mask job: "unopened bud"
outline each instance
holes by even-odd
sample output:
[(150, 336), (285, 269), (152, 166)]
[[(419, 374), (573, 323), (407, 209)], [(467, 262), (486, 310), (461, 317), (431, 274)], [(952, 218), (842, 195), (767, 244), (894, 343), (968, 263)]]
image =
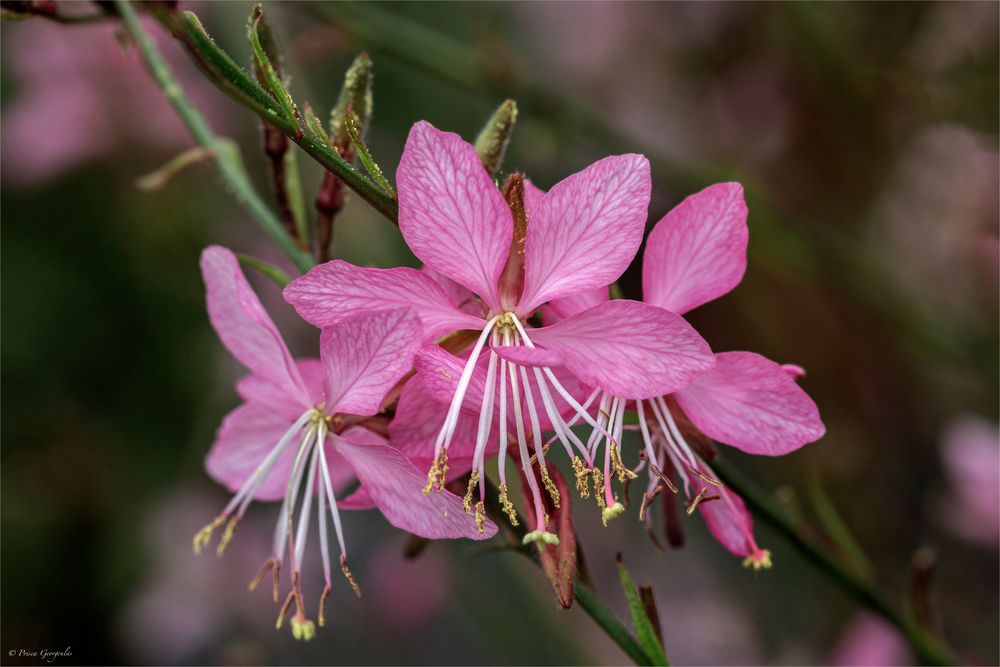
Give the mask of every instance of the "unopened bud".
[(354, 156), (353, 144), (348, 131), (347, 122), (349, 113), (353, 113), (356, 118), (355, 122), (359, 135), (363, 137), (373, 113), (373, 96), (372, 92), (373, 72), (373, 61), (367, 53), (362, 52), (355, 59), (345, 74), (344, 81), (337, 103), (332, 109), (329, 122), (331, 142), (345, 160), (350, 161)]
[(500, 169), (517, 117), (517, 106), (515, 101), (507, 98), (495, 111), (479, 134), (475, 142), (475, 148), (483, 165), (491, 176), (495, 176)]

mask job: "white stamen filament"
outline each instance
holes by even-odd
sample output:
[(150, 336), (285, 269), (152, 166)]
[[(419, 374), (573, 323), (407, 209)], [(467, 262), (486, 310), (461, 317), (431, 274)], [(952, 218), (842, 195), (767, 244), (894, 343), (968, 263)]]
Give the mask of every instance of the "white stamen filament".
[(260, 487), (267, 478), (276, 461), (286, 449), (288, 445), (302, 428), (312, 417), (313, 408), (303, 414), (289, 429), (256, 468), (253, 473), (229, 502), (223, 511), (223, 515), (227, 516), (240, 504), (236, 517), (241, 518)]
[[(496, 389), (496, 375), (498, 356), (492, 349), (488, 352), (489, 356), (488, 367), (483, 397), (481, 405), (478, 424), (476, 446), (473, 459), (473, 470), (481, 472), (484, 464), (485, 452), (494, 417), (494, 400)], [(495, 344), (497, 340), (495, 332), (492, 337)], [(479, 477), (482, 481), (483, 476)]]
[[(302, 457), (317, 434), (317, 426), (312, 426), (307, 431), (298, 449), (289, 478), (282, 506), (276, 526), (273, 555), (279, 562), (283, 562), (283, 556), (286, 546), (285, 542), (293, 523), (293, 514), (302, 480), (304, 469)], [(297, 571), (297, 565), (293, 559), (292, 569)]]
[[(500, 379), (498, 424), (499, 434), (499, 446), (498, 465), (501, 484), (506, 486), (505, 465), (508, 440), (507, 407), (507, 387), (508, 361), (500, 359), (499, 381)], [(521, 418), (519, 405), (515, 405), (515, 417), (520, 424)], [(483, 476), (480, 480), (481, 497), (483, 494), (485, 481)], [(514, 400), (519, 401), (515, 392)]]
[(320, 465), (324, 484), (329, 503), (330, 514), (333, 521), (339, 544), (342, 555), (346, 558), (346, 550), (344, 538), (335, 495), (333, 489), (329, 470), (325, 454), (325, 447), (321, 444), (325, 442), (326, 432), (325, 424), (320, 424), (321, 443), (319, 456), (320, 458)]
[(306, 485), (299, 516), (299, 523), (294, 543), (295, 553), (294, 563), (297, 567), (301, 565), (307, 537), (313, 499), (320, 443), (313, 441)]
[(455, 430), (463, 401), (479, 356), (499, 317), (495, 316), (488, 321), (470, 355), (463, 370), (443, 426), (438, 436), (435, 447), (435, 457), (439, 456), (442, 450), (449, 446)]

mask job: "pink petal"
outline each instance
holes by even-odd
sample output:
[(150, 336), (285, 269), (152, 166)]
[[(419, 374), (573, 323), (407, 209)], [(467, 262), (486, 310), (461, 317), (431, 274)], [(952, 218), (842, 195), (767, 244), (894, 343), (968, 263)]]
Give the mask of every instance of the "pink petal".
[[(301, 403), (293, 399), (281, 388), (259, 375), (251, 374), (240, 379), (236, 385), (237, 392), (244, 401), (261, 403), (267, 405), (269, 409), (288, 417), (293, 421), (303, 414), (304, 409)], [(306, 388), (310, 405), (315, 405), (324, 399), (324, 373), (319, 359), (299, 359), (294, 362)]]
[(551, 324), (605, 302), (609, 300), (609, 287), (605, 286), (576, 293), (569, 296), (552, 300), (542, 309), (543, 321), (547, 324)]
[(546, 193), (535, 185), (529, 180), (524, 180), (524, 202), (526, 211), (529, 217), (529, 225), (530, 223), (530, 217), (533, 212), (538, 210), (542, 199)]
[(468, 289), (426, 265), (419, 270), (434, 280), (445, 293), (452, 304), (460, 311), (471, 315), (477, 318), (481, 318), (483, 314), (482, 307), (477, 296)]
[(243, 275), (236, 257), (231, 251), (220, 246), (210, 246), (202, 252), (200, 264), (205, 283), (208, 314), (212, 324), (226, 348), (253, 373), (274, 384), (276, 390), (286, 393), (290, 399), (305, 405), (309, 405), (309, 397), (289, 352), (280, 334)]
[(668, 311), (635, 301), (613, 300), (594, 307), (550, 326), (529, 331), (529, 335), (536, 344), (560, 355), (566, 367), (585, 384), (598, 387), (624, 398), (647, 398), (673, 392), (689, 383), (714, 365), (714, 358), (707, 344), (683, 318)]
[(727, 293), (741, 281), (746, 268), (746, 250), (748, 241), (747, 210), (742, 187), (739, 183), (722, 183), (711, 186), (685, 199), (658, 222), (648, 237), (643, 262), (643, 289), (646, 302), (681, 314)]
[[(406, 456), (419, 470), (426, 470), (433, 463), (436, 441), (447, 414), (448, 404), (436, 400), (425, 387), (418, 374), (406, 383), (401, 393), (393, 421), (389, 425), (389, 443)], [(464, 410), (459, 417), (455, 433), (448, 449), (449, 477), (461, 475), (471, 470), (473, 455), (476, 443), (478, 416)], [(497, 450), (497, 444), (492, 444), (488, 455)]]
[(782, 364), (782, 369), (786, 371), (789, 375), (795, 379), (805, 377), (806, 371), (803, 367), (795, 364)]
[(365, 416), (377, 414), (387, 393), (411, 368), (414, 354), (419, 346), (421, 337), (420, 321), (411, 309), (399, 309), (358, 316), (344, 320), (333, 326), (323, 329), (320, 340), (321, 356), (326, 375), (326, 413), (342, 412)]
[[(273, 411), (261, 403), (243, 403), (226, 416), (217, 432), (216, 439), (206, 458), (205, 465), (207, 471), (212, 478), (232, 492), (238, 491), (293, 424), (295, 420)], [(255, 496), (259, 500), (275, 500), (284, 496), (298, 443), (293, 443), (285, 451), (275, 464)]]
[(530, 212), (525, 251), (525, 285), (518, 309), (521, 314), (528, 315), (544, 302), (580, 291), (606, 286), (615, 281), (631, 262), (642, 240), (651, 190), (649, 162), (640, 154), (606, 157), (555, 185)]
[(429, 340), (459, 329), (482, 329), (482, 319), (461, 312), (433, 278), (411, 268), (379, 269), (357, 267), (341, 260), (335, 260), (318, 266), (288, 285), (283, 292), (284, 298), (292, 305), (303, 319), (320, 328), (329, 326), (354, 315), (406, 307), (412, 308), (419, 316), (424, 329), (424, 337)]
[(424, 495), (422, 490), (426, 482), (426, 472), (417, 470), (398, 450), (383, 444), (357, 444), (357, 434), (351, 429), (335, 439), (335, 446), (353, 468), (368, 495), (380, 510), (393, 525), (416, 535), (432, 539), (457, 538), (488, 539), (497, 533), (496, 525), (487, 520), (484, 534), (479, 536), (473, 517), (465, 514), (461, 499), (447, 491)]
[(752, 454), (775, 456), (785, 454), (822, 437), (825, 431), (816, 405), (781, 366), (757, 354), (746, 352), (728, 352), (716, 355), (716, 367), (675, 394), (677, 401), (691, 422), (707, 436)]
[(516, 364), (529, 367), (558, 367), (563, 365), (563, 360), (559, 353), (548, 349), (497, 345), (493, 348), (499, 356)]
[[(693, 477), (694, 494), (700, 492), (703, 487), (709, 486), (709, 495), (720, 495), (720, 499), (699, 504), (699, 510), (710, 532), (717, 541), (733, 554), (742, 557), (747, 557), (759, 551), (753, 537), (753, 519), (741, 498), (730, 490), (717, 488)], [(711, 476), (711, 471), (702, 469), (705, 473)]]
[(410, 131), (396, 174), (399, 199), (399, 225), (407, 244), (421, 261), (478, 294), (492, 306), (498, 304), (497, 283), (508, 254), (513, 232), (512, 216), (501, 194), (482, 165), (474, 148), (456, 134), (441, 131), (421, 120)]

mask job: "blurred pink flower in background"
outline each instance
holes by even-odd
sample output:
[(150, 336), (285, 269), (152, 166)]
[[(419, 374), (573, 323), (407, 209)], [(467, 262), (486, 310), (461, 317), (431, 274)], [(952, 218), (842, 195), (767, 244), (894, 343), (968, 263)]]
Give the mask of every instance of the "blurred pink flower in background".
[(946, 428), (942, 436), (941, 453), (950, 488), (950, 494), (942, 513), (949, 529), (959, 536), (994, 548), (1000, 545), (1000, 433), (996, 425), (976, 416), (966, 415), (955, 419)]
[[(0, 142), (4, 156), (3, 175), (4, 181), (23, 187), (43, 184), (80, 165), (113, 153), (140, 152), (166, 157), (194, 144), (184, 127), (145, 70), (134, 47), (122, 47), (115, 22), (68, 27), (37, 19), (18, 24), (17, 29), (5, 32), (3, 52), (15, 91), (2, 110)], [(219, 95), (205, 78), (193, 74), (193, 67), (174, 41), (167, 38), (151, 19), (145, 23), (197, 107), (211, 119), (218, 117)]]
[(896, 629), (889, 623), (878, 617), (866, 612), (860, 612), (851, 619), (842, 633), (827, 662), (829, 665), (843, 667), (885, 667), (914, 664), (906, 643)]
[(385, 542), (373, 553), (367, 566), (370, 571), (380, 573), (372, 578), (370, 588), (372, 594), (368, 597), (373, 608), (371, 612), (385, 624), (384, 629), (394, 633), (419, 634), (432, 623), (446, 607), (451, 595), (448, 572), (449, 566), (447, 556), (439, 549), (427, 548), (417, 558), (405, 559), (398, 544), (394, 542)]
[(220, 641), (227, 631), (237, 628), (248, 637), (273, 627), (272, 616), (273, 604), (269, 595), (250, 595), (246, 588), (249, 578), (270, 553), (270, 529), (255, 516), (247, 519), (250, 524), (244, 532), (240, 549), (234, 550), (229, 559), (192, 559), (188, 535), (191, 529), (217, 509), (217, 497), (188, 488), (180, 488), (151, 511), (147, 522), (144, 548), (150, 555), (150, 572), (145, 582), (124, 608), (119, 618), (118, 629), (129, 658), (139, 664), (179, 664), (196, 660), (199, 654), (213, 648), (223, 650), (225, 643)]

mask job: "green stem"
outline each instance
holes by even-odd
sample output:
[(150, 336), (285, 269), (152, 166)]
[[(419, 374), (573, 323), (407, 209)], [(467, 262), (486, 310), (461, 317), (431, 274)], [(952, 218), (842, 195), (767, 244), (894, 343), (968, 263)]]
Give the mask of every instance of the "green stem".
[(328, 138), (307, 123), (285, 121), (281, 107), (247, 72), (235, 64), (229, 56), (217, 46), (204, 30), (197, 18), (191, 11), (170, 16), (179, 22), (182, 33), (181, 41), (192, 53), (193, 57), (209, 71), (211, 81), (233, 98), (285, 133), (319, 163), (338, 177), (349, 187), (392, 222), (398, 224), (398, 204), (375, 183), (345, 161), (330, 144)]
[(578, 577), (574, 587), (574, 597), (581, 607), (628, 656), (638, 665), (648, 666), (654, 664), (653, 660), (648, 656), (638, 642), (605, 605), (591, 588), (581, 582)]
[[(645, 667), (656, 664), (636, 639), (603, 602), (592, 587), (583, 581), (579, 570), (574, 583), (574, 598), (580, 606), (605, 633), (617, 645), (637, 664)], [(522, 541), (526, 532), (526, 520), (517, 512), (518, 526), (513, 526), (506, 522), (506, 516), (498, 504), (499, 492), (490, 480), (486, 480), (487, 492), (487, 510), (498, 526), (504, 521), (507, 530), (515, 537), (510, 544), (519, 553), (531, 559), (536, 565), (540, 565), (537, 549), (533, 544), (523, 545)]]
[(126, 27), (137, 45), (152, 76), (197, 142), (201, 145), (215, 152), (216, 163), (223, 178), (230, 187), (236, 199), (248, 209), (263, 229), (292, 261), (298, 269), (305, 271), (313, 266), (312, 258), (298, 248), (277, 217), (254, 190), (236, 153), (212, 131), (199, 111), (189, 103), (180, 86), (149, 36), (141, 25), (133, 8), (126, 0), (115, 0), (115, 5)]
[(924, 633), (914, 621), (899, 612), (878, 592), (869, 584), (837, 562), (799, 532), (789, 519), (768, 499), (765, 493), (743, 477), (739, 472), (724, 461), (718, 458), (711, 463), (714, 471), (723, 482), (741, 497), (757, 516), (761, 517), (779, 532), (803, 555), (860, 603), (883, 617), (898, 628), (922, 662), (929, 665), (954, 665), (958, 662), (940, 642)]

